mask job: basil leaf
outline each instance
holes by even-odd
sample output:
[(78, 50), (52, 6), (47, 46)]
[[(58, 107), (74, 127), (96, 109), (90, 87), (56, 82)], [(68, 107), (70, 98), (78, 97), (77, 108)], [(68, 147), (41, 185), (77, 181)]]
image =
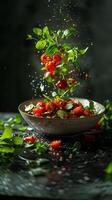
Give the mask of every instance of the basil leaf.
[(87, 46), (87, 48), (80, 50), (79, 51), (80, 54), (83, 55), (87, 52), (88, 48)]
[(21, 137), (15, 136), (14, 135), (13, 140), (14, 144), (17, 145), (22, 145), (23, 143), (23, 139)]
[(24, 127), (19, 127), (18, 130), (19, 131), (23, 132), (26, 131), (27, 127), (26, 127), (22, 126)]
[(46, 25), (43, 29), (43, 33), (48, 39), (50, 37), (50, 33), (48, 27)]
[(17, 124), (21, 124), (22, 122), (22, 118), (20, 114), (16, 114), (16, 118), (14, 119), (14, 123)]
[(41, 36), (42, 34), (42, 30), (39, 28), (34, 27), (33, 30), (33, 31), (37, 36)]
[(60, 52), (56, 46), (54, 45), (51, 46), (46, 49), (46, 54), (50, 55), (48, 56), (53, 56), (54, 53), (56, 53), (60, 54)]
[(89, 101), (89, 107), (92, 112), (94, 109), (94, 102), (93, 101)]
[(3, 126), (5, 122), (3, 121), (5, 120), (0, 120), (0, 126)]
[(0, 147), (0, 153), (12, 153), (16, 150), (12, 147), (9, 147), (5, 146), (4, 147)]
[(46, 45), (46, 40), (41, 40), (43, 39), (40, 40), (37, 42), (35, 47), (37, 48), (35, 49), (44, 49), (44, 48)]
[(12, 128), (10, 127), (6, 127), (3, 132), (1, 138), (1, 139), (5, 140), (3, 139), (8, 139), (12, 138)]
[(104, 171), (108, 174), (112, 174), (112, 160), (107, 166), (105, 170)]

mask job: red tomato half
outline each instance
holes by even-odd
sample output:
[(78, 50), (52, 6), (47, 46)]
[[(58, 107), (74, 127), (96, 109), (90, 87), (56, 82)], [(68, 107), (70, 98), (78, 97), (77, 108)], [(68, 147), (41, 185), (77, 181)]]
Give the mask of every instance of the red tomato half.
[(91, 110), (89, 109), (85, 109), (84, 111), (84, 115), (87, 116), (91, 116), (92, 114)]
[(56, 67), (55, 63), (50, 61), (51, 62), (46, 63), (46, 70), (51, 73), (54, 74), (56, 69)]
[(65, 107), (66, 103), (66, 101), (62, 99), (56, 99), (54, 102), (58, 110), (59, 109), (63, 109)]
[(59, 149), (61, 146), (61, 142), (62, 144), (61, 140), (55, 140), (50, 143), (50, 147), (52, 147), (54, 149)]
[(43, 53), (41, 57), (41, 61), (44, 65), (45, 64), (53, 59), (49, 56), (47, 56), (44, 52), (44, 55)]
[(42, 112), (43, 113), (47, 110), (44, 108), (40, 108), (38, 109), (34, 108), (33, 110), (33, 114), (37, 117), (42, 116)]
[(49, 102), (47, 103), (46, 104), (46, 111), (49, 112), (53, 112), (54, 111), (56, 107), (54, 103), (55, 102)]
[(67, 88), (67, 84), (66, 80), (60, 80), (56, 83), (56, 87), (60, 89), (64, 89)]
[(37, 137), (32, 135), (33, 136), (28, 136), (24, 138), (25, 143), (26, 142), (33, 143), (36, 141), (37, 141)]
[(38, 103), (37, 101), (36, 108), (38, 108), (36, 109), (45, 108), (45, 102), (39, 101)]
[(71, 111), (71, 113), (77, 116), (80, 116), (84, 114), (84, 111), (82, 106), (80, 106), (82, 105), (78, 106)]
[(56, 64), (56, 65), (60, 64), (61, 58), (61, 56), (56, 53), (53, 55), (53, 60)]

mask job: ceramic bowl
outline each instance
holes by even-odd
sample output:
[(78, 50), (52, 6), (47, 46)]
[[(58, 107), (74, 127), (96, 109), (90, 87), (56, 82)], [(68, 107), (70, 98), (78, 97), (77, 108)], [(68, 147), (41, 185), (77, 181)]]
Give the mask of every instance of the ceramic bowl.
[[(19, 111), (26, 122), (35, 129), (36, 129), (37, 133), (43, 134), (46, 135), (53, 135), (51, 136), (58, 135), (68, 135), (80, 133), (88, 130), (94, 127), (95, 125), (100, 119), (104, 113), (105, 109), (104, 106), (97, 102), (93, 101), (96, 112), (97, 113), (93, 116), (88, 117), (84, 118), (67, 119), (53, 118), (39, 118), (25, 112), (25, 107), (32, 103), (35, 104), (36, 104), (37, 100), (28, 100), (19, 105), (18, 110), (19, 108)], [(76, 102), (81, 102), (84, 107), (89, 105), (89, 100), (82, 98), (71, 98)]]

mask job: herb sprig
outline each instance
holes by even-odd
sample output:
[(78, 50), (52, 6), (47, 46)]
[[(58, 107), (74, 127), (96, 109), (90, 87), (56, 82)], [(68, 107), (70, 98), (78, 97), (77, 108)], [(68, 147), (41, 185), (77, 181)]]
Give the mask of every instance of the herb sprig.
[[(72, 80), (68, 78), (69, 73), (77, 69), (79, 65), (78, 61), (80, 56), (84, 55), (87, 51), (88, 47), (84, 49), (80, 49), (76, 46), (74, 46), (67, 40), (69, 39), (76, 36), (77, 32), (76, 27), (70, 27), (69, 29), (61, 30), (50, 30), (46, 25), (44, 28), (40, 28), (36, 27), (33, 28), (33, 34), (31, 35), (27, 35), (27, 39), (34, 40), (35, 47), (36, 51), (39, 51), (45, 53), (41, 56), (47, 55), (48, 65), (50, 66), (46, 66), (44, 62), (42, 67), (41, 65), (41, 69), (44, 73), (44, 79), (50, 84), (52, 84), (53, 90), (52, 94), (48, 94), (47, 100), (52, 98), (67, 98), (67, 96), (69, 96), (73, 95), (76, 89), (80, 84), (79, 82), (72, 79)], [(57, 65), (55, 69), (54, 64), (49, 62), (53, 56), (57, 57), (54, 60), (58, 59), (59, 62), (55, 65)], [(42, 83), (40, 87), (43, 96), (45, 97), (46, 93), (45, 95), (43, 90)], [(59, 84), (58, 80), (61, 80)], [(59, 86), (61, 85), (63, 84), (63, 87)], [(67, 87), (64, 86), (65, 83)], [(50, 69), (48, 68), (52, 68), (52, 70)]]

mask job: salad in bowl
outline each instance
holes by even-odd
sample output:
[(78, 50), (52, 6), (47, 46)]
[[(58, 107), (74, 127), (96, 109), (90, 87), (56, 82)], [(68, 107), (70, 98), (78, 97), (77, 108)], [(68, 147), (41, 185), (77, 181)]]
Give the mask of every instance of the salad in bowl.
[[(40, 56), (40, 66), (42, 73), (44, 83), (40, 82), (40, 87), (42, 98), (30, 100), (23, 103), (19, 105), (19, 110), (25, 120), (39, 132), (37, 133), (50, 134), (50, 135), (55, 134), (59, 135), (72, 134), (90, 129), (97, 123), (102, 116), (105, 110), (104, 106), (94, 101), (81, 98), (74, 97), (75, 91), (80, 84), (79, 79), (77, 76), (77, 71), (79, 68), (79, 62), (78, 64), (79, 57), (85, 54), (88, 48), (80, 49), (74, 46), (69, 42), (69, 38), (76, 35), (76, 28), (72, 27), (69, 29), (54, 31), (50, 31), (46, 25), (43, 29), (39, 28), (33, 28), (33, 35), (28, 35), (28, 39), (34, 39), (35, 43), (35, 47)], [(47, 93), (45, 87), (47, 81), (49, 90)]]

